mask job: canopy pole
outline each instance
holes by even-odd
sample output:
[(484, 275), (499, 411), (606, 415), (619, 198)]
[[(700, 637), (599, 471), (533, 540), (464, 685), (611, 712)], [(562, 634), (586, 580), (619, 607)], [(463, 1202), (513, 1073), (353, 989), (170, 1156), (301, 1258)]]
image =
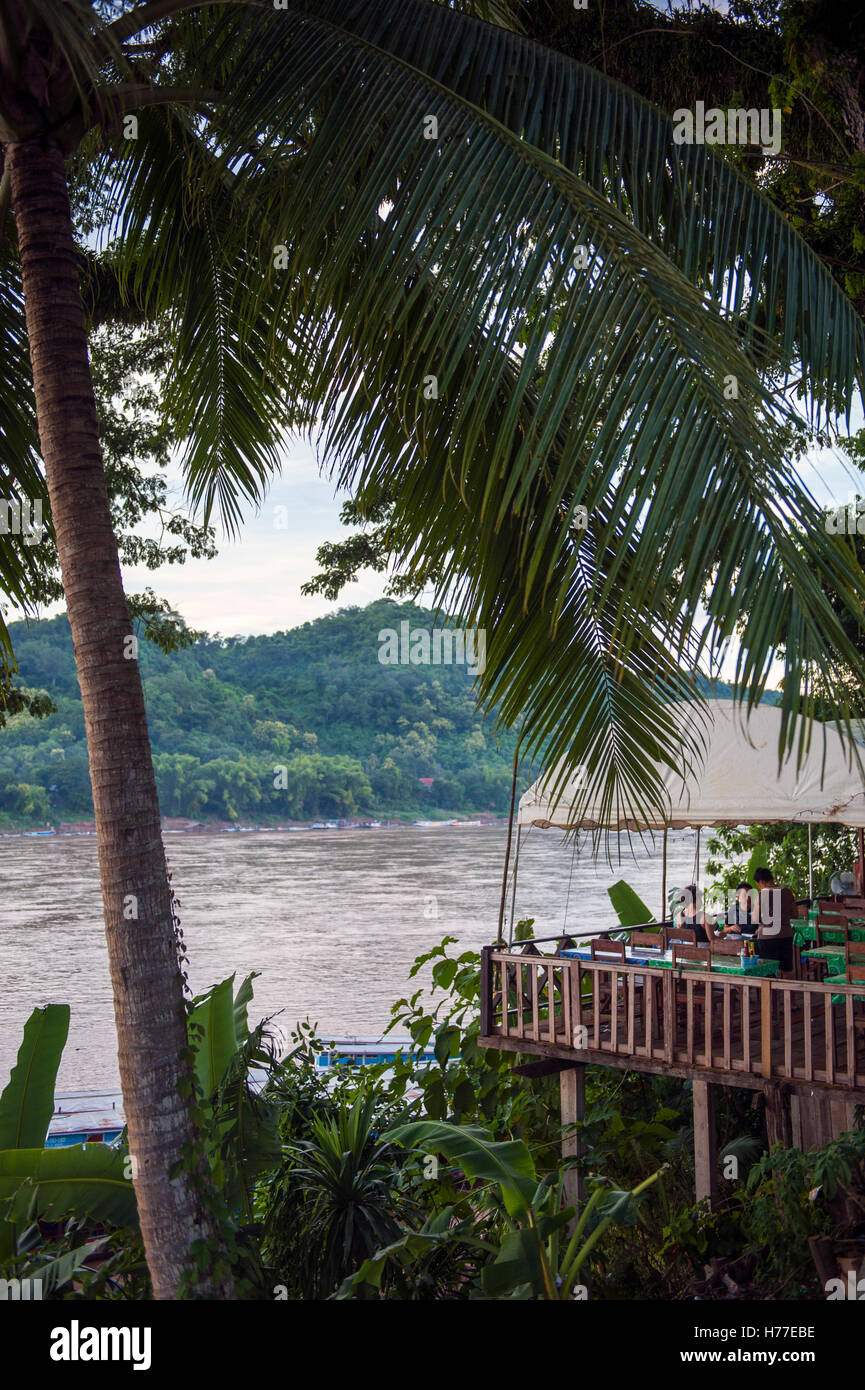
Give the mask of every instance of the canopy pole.
[(696, 854), (695, 877), (694, 881), (699, 889), (700, 859), (700, 846), (701, 828), (698, 824), (696, 834)]
[(512, 785), (508, 828), (498, 922), (498, 941), (503, 939), (503, 925), (506, 899), (508, 870), (512, 837), (518, 764), (518, 742), (514, 753)]
[(808, 824), (808, 875), (809, 899), (813, 899), (813, 826), (810, 821)]
[(858, 831), (859, 867), (860, 882), (859, 885), (859, 894), (865, 893), (865, 830), (861, 826)]
[(512, 888), (512, 896), (509, 929), (509, 947), (513, 945), (513, 934), (515, 910), (515, 901), (520, 847), (522, 826), (518, 823), (517, 830), (517, 839), (516, 846)]
[(667, 914), (667, 894), (666, 890), (667, 872), (667, 844), (668, 828), (665, 823), (663, 833), (662, 870), (661, 893), (661, 909), (659, 921), (665, 922)]

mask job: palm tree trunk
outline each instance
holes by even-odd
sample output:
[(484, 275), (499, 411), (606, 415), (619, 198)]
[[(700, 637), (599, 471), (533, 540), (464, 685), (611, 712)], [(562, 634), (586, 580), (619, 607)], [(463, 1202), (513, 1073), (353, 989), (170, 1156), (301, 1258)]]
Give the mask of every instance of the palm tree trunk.
[[(120, 1073), (141, 1229), (156, 1299), (175, 1298), (192, 1242), (217, 1236), (217, 1222), (187, 1172), (170, 1179), (170, 1168), (199, 1142), (180, 1083), (189, 1073), (183, 991), (141, 681), (126, 605), (103, 468), (62, 149), (51, 139), (36, 138), (7, 146), (40, 438), (86, 723), (105, 922), (116, 1021)], [(195, 1286), (198, 1296), (232, 1298), (231, 1277), (205, 1274)]]

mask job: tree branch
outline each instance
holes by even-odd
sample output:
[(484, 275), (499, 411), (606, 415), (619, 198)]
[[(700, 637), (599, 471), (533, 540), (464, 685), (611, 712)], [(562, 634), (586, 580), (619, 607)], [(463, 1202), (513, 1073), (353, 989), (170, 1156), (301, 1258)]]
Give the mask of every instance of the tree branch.
[(201, 91), (188, 87), (158, 86), (151, 84), (142, 84), (131, 86), (101, 88), (99, 94), (100, 98), (111, 104), (120, 112), (143, 109), (168, 103), (179, 105), (210, 105), (220, 100), (220, 94), (213, 91)]
[[(107, 26), (107, 31), (117, 42), (122, 43), (133, 35), (153, 26), (163, 19), (173, 17), (179, 13), (194, 9), (203, 9), (209, 7), (204, 0), (146, 0), (146, 2), (130, 11)], [(240, 3), (263, 8), (269, 8), (265, 0), (210, 0), (210, 4), (236, 4)]]

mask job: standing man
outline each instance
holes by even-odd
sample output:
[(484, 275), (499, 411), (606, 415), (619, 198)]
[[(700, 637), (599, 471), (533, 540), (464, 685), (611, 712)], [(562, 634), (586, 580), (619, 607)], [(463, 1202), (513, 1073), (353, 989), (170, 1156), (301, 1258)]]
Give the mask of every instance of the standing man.
[(779, 974), (791, 977), (793, 970), (793, 933), (791, 922), (797, 911), (796, 897), (790, 888), (777, 886), (769, 868), (762, 867), (755, 870), (754, 879), (759, 895), (760, 908), (757, 932), (757, 953), (762, 958), (779, 960)]

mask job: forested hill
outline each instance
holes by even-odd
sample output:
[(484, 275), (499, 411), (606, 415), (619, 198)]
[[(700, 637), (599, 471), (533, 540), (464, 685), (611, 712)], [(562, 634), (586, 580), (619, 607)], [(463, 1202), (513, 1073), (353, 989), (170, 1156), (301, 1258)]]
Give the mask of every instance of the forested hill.
[[(435, 647), (433, 615), (411, 604), (381, 600), (362, 609), (354, 607), (275, 635), (235, 639), (209, 638), (169, 655), (142, 639), (139, 652), (163, 813), (170, 817), (264, 823), (349, 817), (430, 818), (447, 814), (508, 813), (515, 737), (507, 734), (500, 739), (476, 711), (472, 691), (477, 645), (467, 638), (464, 651)], [(92, 817), (83, 716), (67, 619), (10, 627), (23, 686), (48, 692), (58, 711), (42, 721), (18, 714), (0, 732), (0, 827), (53, 824)], [(387, 643), (378, 638), (385, 629), (395, 634)], [(719, 685), (712, 693), (724, 696), (730, 689)]]
[[(322, 818), (508, 812), (514, 740), (506, 735), (499, 746), (491, 726), (475, 711), (470, 665), (475, 653), (468, 642), (464, 661), (455, 649), (452, 664), (383, 664), (378, 655), (410, 656), (412, 651), (379, 642), (379, 632), (408, 622), (416, 656), (425, 656), (422, 633), (432, 633), (433, 615), (412, 605), (380, 601), (362, 609), (352, 607), (286, 632), (245, 639), (208, 639), (169, 656), (144, 640), (138, 648), (164, 815), (260, 823)], [(43, 720), (17, 715), (0, 732), (0, 825), (44, 824), (92, 816), (83, 716), (66, 617), (11, 628), (22, 685), (47, 691), (58, 711)]]

